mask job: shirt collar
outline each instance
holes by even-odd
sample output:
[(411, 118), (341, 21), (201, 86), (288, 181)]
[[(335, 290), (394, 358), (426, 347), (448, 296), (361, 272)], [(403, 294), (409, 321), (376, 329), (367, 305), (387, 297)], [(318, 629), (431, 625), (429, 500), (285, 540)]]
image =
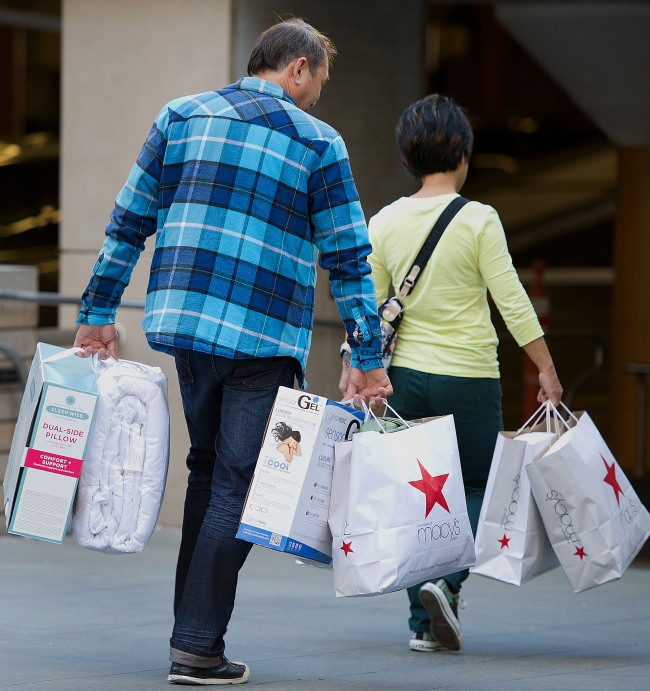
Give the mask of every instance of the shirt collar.
[(267, 80), (253, 77), (246, 77), (236, 81), (235, 87), (241, 90), (254, 91), (280, 99), (285, 100), (295, 105), (296, 103), (292, 96), (282, 89), (282, 87), (275, 83)]

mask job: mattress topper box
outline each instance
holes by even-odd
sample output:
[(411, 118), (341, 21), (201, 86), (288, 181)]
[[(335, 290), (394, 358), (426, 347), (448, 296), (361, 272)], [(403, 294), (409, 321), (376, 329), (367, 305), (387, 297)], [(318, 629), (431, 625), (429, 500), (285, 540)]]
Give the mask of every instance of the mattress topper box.
[(8, 460), (4, 481), (4, 506), (8, 532), (15, 534), (59, 543), (63, 541), (97, 401), (96, 377), (91, 358), (82, 358), (75, 355), (76, 349), (66, 349), (38, 342), (22, 399)]
[(363, 422), (364, 413), (323, 397), (280, 386), (267, 426), (263, 442), (240, 521), (237, 537), (250, 542), (324, 563), (330, 563), (332, 539), (328, 523), (331, 481), (333, 472), (334, 443), (350, 438)]

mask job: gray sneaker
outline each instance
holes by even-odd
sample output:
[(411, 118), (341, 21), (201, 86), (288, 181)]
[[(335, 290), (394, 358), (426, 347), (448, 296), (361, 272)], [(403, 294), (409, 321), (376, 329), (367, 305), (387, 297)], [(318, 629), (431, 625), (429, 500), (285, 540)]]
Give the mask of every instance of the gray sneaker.
[(409, 646), (410, 650), (421, 652), (433, 652), (444, 649), (443, 647), (430, 632), (411, 632), (411, 637), (409, 641)]
[(431, 634), (441, 645), (450, 650), (460, 650), (463, 642), (462, 633), (457, 611), (459, 599), (459, 595), (452, 593), (445, 579), (438, 579), (435, 583), (429, 582), (423, 585), (419, 591), (419, 598), (431, 621)]

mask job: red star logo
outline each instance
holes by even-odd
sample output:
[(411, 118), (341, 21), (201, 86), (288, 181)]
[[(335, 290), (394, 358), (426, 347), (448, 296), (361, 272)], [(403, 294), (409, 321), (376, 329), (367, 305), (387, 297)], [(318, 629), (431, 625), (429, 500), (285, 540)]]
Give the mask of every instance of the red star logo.
[(508, 547), (509, 545), (510, 538), (506, 538), (505, 532), (503, 538), (496, 540), (501, 543), (501, 549), (505, 548), (503, 547)]
[(581, 561), (585, 558), (584, 557), (588, 556), (584, 551), (584, 547), (577, 547), (574, 556), (579, 556)]
[(351, 541), (346, 543), (344, 540), (341, 548), (340, 546), (341, 551), (342, 549), (347, 557), (349, 553), (353, 553), (353, 551), (351, 547)]
[(606, 461), (602, 455), (600, 455), (607, 469), (607, 473), (603, 480), (607, 484), (611, 485), (615, 493), (617, 504), (620, 506), (619, 494), (623, 494), (619, 484), (616, 478), (615, 471), (615, 465), (613, 461), (611, 465), (608, 465)]
[(425, 517), (427, 517), (435, 505), (437, 503), (449, 513), (450, 513), (446, 500), (442, 492), (442, 489), (449, 475), (447, 474), (436, 476), (431, 476), (418, 459), (418, 462), (422, 476), (422, 480), (412, 481), (408, 483), (426, 495), (426, 512)]

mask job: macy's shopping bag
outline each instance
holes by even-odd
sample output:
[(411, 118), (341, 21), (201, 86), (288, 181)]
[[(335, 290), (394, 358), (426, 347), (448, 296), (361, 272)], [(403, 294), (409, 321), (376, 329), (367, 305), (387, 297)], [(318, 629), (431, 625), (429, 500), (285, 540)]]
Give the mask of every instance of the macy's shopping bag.
[(534, 423), (549, 409), (543, 405), (518, 432), (500, 432), (497, 438), (476, 534), (476, 564), (471, 568), (471, 572), (516, 585), (520, 585), (560, 565), (548, 538), (540, 515), (532, 495), (529, 480), (525, 468), (534, 458), (548, 450), (556, 436), (548, 415), (545, 422)]
[(469, 567), (474, 563), (474, 542), (468, 517), (453, 417), (445, 416), (420, 421), (416, 424), (391, 433), (372, 431), (355, 433), (350, 441), (336, 443), (329, 522), (333, 537), (333, 564), (336, 596), (373, 595), (392, 592)]
[(650, 535), (650, 515), (641, 502), (587, 413), (583, 411), (572, 414), (568, 421), (569, 428), (552, 446), (547, 453), (526, 467), (535, 499), (552, 545), (574, 591), (580, 592), (621, 577)]

